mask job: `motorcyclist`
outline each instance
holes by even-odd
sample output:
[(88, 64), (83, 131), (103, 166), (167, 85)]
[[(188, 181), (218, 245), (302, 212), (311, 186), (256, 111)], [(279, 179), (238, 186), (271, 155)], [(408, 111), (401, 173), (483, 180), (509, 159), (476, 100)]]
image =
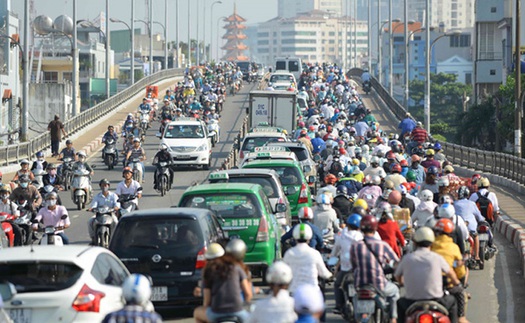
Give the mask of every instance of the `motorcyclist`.
[(12, 201), (9, 197), (10, 197), (11, 191), (8, 185), (1, 185), (0, 188), (0, 212), (7, 213), (11, 214), (17, 217), (21, 216), (20, 215), (20, 212), (16, 203)]
[[(45, 195), (45, 203), (46, 207), (41, 208), (38, 213), (34, 220), (34, 224), (35, 223), (41, 222), (45, 227), (52, 226), (56, 229), (55, 234), (61, 237), (64, 245), (69, 244), (69, 239), (65, 234), (63, 230), (68, 228), (71, 224), (66, 207), (61, 205), (57, 205), (57, 199), (58, 195), (54, 192), (51, 192)], [(33, 229), (38, 229), (38, 225), (33, 224)]]
[(133, 170), (129, 167), (124, 167), (122, 174), (124, 180), (119, 183), (116, 188), (115, 193), (120, 199), (124, 195), (131, 196), (131, 195), (136, 197), (129, 201), (129, 203), (134, 203), (138, 210), (138, 201), (142, 196), (142, 187), (137, 181), (133, 180)]
[(343, 223), (344, 219), (351, 214), (352, 203), (348, 195), (348, 190), (346, 186), (342, 185), (337, 185), (337, 194), (333, 199), (332, 208), (336, 211), (338, 219)]
[(172, 157), (168, 150), (168, 146), (167, 145), (163, 143), (160, 150), (155, 155), (153, 160), (152, 165), (156, 166), (156, 167), (154, 175), (154, 189), (156, 190), (158, 189), (157, 184), (157, 177), (160, 170), (160, 162), (164, 162), (168, 163), (168, 169), (170, 174), (169, 179), (169, 185), (170, 189), (173, 183), (173, 171), (171, 167), (170, 166), (172, 162)]
[(129, 161), (136, 158), (139, 159), (142, 169), (142, 182), (144, 182), (145, 169), (144, 166), (144, 161), (146, 158), (145, 151), (142, 146), (141, 148), (141, 143), (139, 138), (135, 137), (133, 140), (133, 146), (127, 151), (126, 158), (126, 163), (127, 163), (131, 162)]
[(15, 182), (18, 180), (19, 180), (20, 176), (24, 175), (28, 176), (31, 181), (32, 181), (35, 179), (34, 175), (30, 169), (29, 168), (29, 161), (26, 159), (22, 159), (20, 162), (20, 167), (21, 167), (16, 173), (12, 181)]
[(485, 196), (489, 199), (492, 204), (494, 214), (492, 214), (492, 219), (490, 219), (490, 215), (487, 216), (487, 220), (492, 226), (496, 214), (499, 214), (500, 211), (498, 199), (494, 192), (489, 191), (490, 183), (489, 179), (485, 177), (481, 177), (477, 183), (478, 191), (470, 196), (470, 200), (476, 203), (480, 196)]
[(293, 238), (297, 241), (297, 245), (286, 251), (286, 252), (282, 260), (291, 267), (293, 276), (294, 278), (290, 285), (290, 291), (293, 293), (301, 284), (306, 284), (318, 286), (318, 276), (328, 280), (332, 275), (332, 274), (326, 267), (319, 251), (309, 247), (308, 242), (312, 239), (313, 235), (311, 227), (305, 223), (300, 223), (295, 226), (293, 230)]
[(332, 207), (332, 197), (328, 194), (319, 194), (316, 199), (317, 205), (312, 208), (314, 214), (313, 223), (316, 226), (323, 232), (323, 239), (331, 241), (334, 240), (334, 234), (337, 234), (339, 231), (339, 222), (336, 211)]
[(46, 162), (44, 158), (44, 154), (42, 151), (38, 151), (35, 155), (35, 157), (38, 159), (32, 163), (31, 171), (40, 170), (42, 171), (46, 169), (47, 165), (47, 160)]
[(469, 200), (470, 194), (469, 189), (465, 186), (461, 186), (458, 190), (458, 200), (454, 202), (454, 207), (457, 215), (461, 217), (467, 224), (468, 230), (470, 234), (474, 240), (474, 249), (472, 250), (475, 260), (480, 260), (479, 253), (479, 237), (477, 233), (477, 226), (479, 221), (485, 221), (485, 219), (482, 215), (475, 203)]
[(73, 143), (70, 139), (66, 140), (66, 147), (63, 149), (62, 150), (59, 155), (59, 159), (62, 160), (65, 158), (71, 158), (73, 161), (75, 158), (76, 152), (74, 148), (73, 147)]
[[(107, 132), (103, 135), (102, 139), (102, 143), (106, 144), (105, 143), (110, 139), (113, 139), (115, 144), (115, 155), (114, 164), (115, 166), (118, 162), (118, 149), (116, 144), (118, 140), (118, 136), (114, 129), (114, 126), (110, 125), (109, 124)], [(105, 158), (104, 154), (104, 150), (102, 150), (103, 154), (103, 156), (101, 157)]]
[(143, 130), (140, 126), (138, 121), (136, 119), (133, 123), (133, 126), (130, 132), (136, 138), (142, 138), (144, 134)]
[[(92, 212), (100, 207), (106, 206), (113, 210), (112, 214), (113, 224), (112, 231), (118, 222), (118, 219), (115, 214), (119, 211), (120, 207), (120, 203), (118, 201), (118, 196), (114, 193), (109, 191), (110, 183), (108, 179), (103, 179), (99, 181), (99, 185), (101, 192), (95, 195), (89, 209), (86, 211)], [(95, 221), (96, 215), (93, 215), (88, 221), (88, 232), (93, 244), (95, 244)]]
[(396, 303), (399, 298), (399, 288), (393, 283), (386, 279), (383, 267), (392, 261), (395, 263), (399, 262), (399, 258), (389, 245), (385, 242), (375, 238), (375, 234), (378, 227), (378, 221), (375, 216), (367, 215), (362, 218), (360, 224), (360, 228), (364, 235), (364, 239), (353, 244), (350, 249), (350, 256), (352, 267), (354, 270), (354, 284), (357, 290), (366, 285), (372, 285), (386, 297), (390, 305), (390, 316), (391, 322), (396, 322), (398, 316)]
[(44, 186), (48, 185), (52, 185), (58, 189), (60, 188), (63, 182), (62, 178), (57, 174), (57, 168), (56, 164), (52, 163), (48, 163), (46, 171), (48, 172), (43, 176), (42, 181)]
[(416, 184), (420, 185), (425, 182), (426, 176), (425, 168), (424, 167), (420, 165), (421, 161), (421, 157), (419, 155), (413, 154), (411, 157), (411, 162), (410, 169), (414, 174), (416, 176), (415, 180)]
[(326, 185), (318, 190), (318, 195), (322, 194), (325, 192), (329, 192), (332, 196), (332, 197), (336, 195), (337, 194), (337, 190), (335, 186), (335, 185), (337, 182), (337, 178), (336, 176), (332, 174), (327, 174), (329, 175), (326, 175), (324, 180)]
[(425, 226), (428, 221), (432, 218), (434, 211), (438, 204), (434, 202), (433, 199), (434, 194), (429, 190), (424, 190), (419, 193), (419, 197), (421, 202), (411, 216), (411, 221), (413, 225), (418, 227)]
[(387, 175), (385, 171), (379, 164), (380, 160), (378, 156), (373, 156), (370, 160), (370, 164), (363, 172), (365, 176), (370, 175), (377, 175), (382, 179), (384, 179)]
[(361, 76), (361, 80), (364, 87), (365, 83), (370, 82), (370, 78), (371, 78), (369, 71), (366, 69), (365, 69), (362, 74)]
[(84, 151), (80, 151), (78, 152), (77, 153), (77, 160), (73, 165), (72, 170), (73, 168), (73, 171), (81, 169), (84, 169), (88, 171), (90, 176), (94, 176), (94, 172), (91, 166), (86, 162), (87, 156), (85, 152)]
[(397, 267), (395, 273), (396, 280), (401, 284), (405, 286), (405, 296), (398, 301), (399, 313), (399, 322), (405, 322), (405, 313), (409, 306), (417, 301), (424, 300), (435, 300), (447, 308), (452, 322), (454, 323), (458, 322), (456, 301), (453, 295), (444, 294), (442, 272), (451, 280), (453, 285), (459, 285), (460, 283), (454, 271), (442, 256), (430, 250), (431, 245), (435, 242), (435, 237), (431, 228), (423, 227), (416, 231), (413, 238), (416, 248), (414, 252), (405, 255)]
[[(394, 220), (392, 212), (392, 207), (389, 203), (385, 202), (381, 202), (379, 206), (375, 210), (375, 215), (379, 220), (378, 227), (377, 231), (381, 237), (381, 239), (389, 244), (399, 258), (401, 257), (401, 248), (405, 246), (405, 239), (399, 228), (398, 224)], [(393, 191), (390, 195), (400, 192)]]
[[(305, 223), (311, 227), (313, 234), (313, 239), (309, 239), (309, 246), (318, 250), (322, 250), (323, 246), (323, 235), (320, 229), (311, 222), (314, 216), (311, 208), (307, 207), (301, 207), (298, 212), (298, 219), (303, 223)], [(294, 227), (284, 234), (281, 238), (281, 244), (285, 245), (287, 241), (293, 237), (293, 229), (298, 225), (297, 223)]]
[(38, 209), (42, 201), (41, 195), (36, 187), (30, 184), (30, 178), (26, 175), (22, 175), (19, 179), (19, 186), (13, 190), (10, 196), (10, 200), (15, 201), (23, 201), (23, 200), (27, 201), (27, 204), (31, 211), (34, 212)]
[(299, 286), (296, 291), (293, 295), (294, 299), (294, 309), (298, 316), (298, 320), (294, 323), (315, 323), (323, 320), (324, 311), (325, 307), (324, 302), (324, 297), (322, 292), (318, 286), (308, 284), (304, 284)]
[(151, 111), (151, 107), (149, 103), (147, 102), (148, 100), (147, 98), (143, 98), (142, 102), (139, 106), (138, 108), (139, 112), (145, 112), (149, 114)]
[(140, 274), (130, 274), (125, 280), (122, 286), (122, 295), (127, 304), (120, 310), (107, 314), (101, 323), (128, 322), (145, 322), (158, 323), (162, 322), (161, 316), (157, 313), (148, 309), (147, 306), (150, 302), (150, 298), (152, 293), (150, 280), (146, 277)]

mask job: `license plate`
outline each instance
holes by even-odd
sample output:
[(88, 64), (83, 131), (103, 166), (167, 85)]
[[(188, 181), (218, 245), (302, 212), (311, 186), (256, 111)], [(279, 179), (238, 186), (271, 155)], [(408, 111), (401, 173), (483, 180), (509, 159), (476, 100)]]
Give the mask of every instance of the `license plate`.
[(10, 309), (9, 311), (9, 315), (12, 320), (16, 323), (29, 323), (31, 322), (32, 314), (32, 310), (30, 309), (21, 309), (16, 308), (18, 309)]
[(479, 240), (482, 241), (487, 241), (489, 240), (489, 236), (488, 233), (480, 233), (479, 236)]
[(168, 299), (168, 288), (165, 286), (154, 286), (152, 289), (152, 293), (151, 300), (154, 301), (167, 301)]
[(373, 313), (375, 309), (375, 301), (373, 300), (358, 300), (355, 306), (355, 312), (359, 314), (369, 313)]
[(192, 157), (189, 155), (179, 155), (175, 158), (180, 159), (189, 159)]

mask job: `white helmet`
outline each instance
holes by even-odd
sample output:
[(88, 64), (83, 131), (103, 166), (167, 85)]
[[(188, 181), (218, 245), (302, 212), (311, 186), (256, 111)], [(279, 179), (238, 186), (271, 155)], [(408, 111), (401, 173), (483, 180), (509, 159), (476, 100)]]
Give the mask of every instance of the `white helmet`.
[(448, 187), (450, 184), (448, 177), (444, 176), (443, 176), (438, 179), (437, 183), (439, 187)]
[(127, 277), (122, 286), (122, 294), (127, 303), (130, 304), (142, 305), (149, 301), (152, 292), (151, 289), (151, 283), (149, 279), (143, 275), (139, 274), (132, 274)]
[(381, 183), (381, 177), (378, 175), (372, 175), (371, 179), (371, 183), (375, 185), (380, 185)]
[(455, 214), (455, 210), (454, 205), (446, 203), (448, 204), (444, 204), (438, 207), (438, 216), (441, 218), (445, 218), (452, 219)]
[(318, 195), (316, 199), (317, 204), (322, 204), (327, 205), (331, 204), (331, 200), (329, 195), (324, 193), (319, 195)]
[(302, 240), (306, 241), (311, 239), (313, 235), (313, 232), (311, 228), (308, 224), (304, 223), (300, 223), (295, 226), (293, 230), (293, 236), (295, 240)]
[(205, 253), (205, 259), (210, 260), (221, 257), (225, 254), (225, 250), (224, 249), (220, 244), (216, 243), (211, 243), (208, 247)]
[(371, 165), (373, 163), (379, 164), (380, 160), (378, 156), (373, 156), (370, 161)]
[(269, 284), (280, 285), (285, 285), (290, 284), (293, 276), (291, 268), (287, 264), (282, 261), (277, 261), (272, 264), (268, 269), (266, 273), (266, 279)]
[(421, 190), (420, 197), (423, 202), (428, 201), (432, 201), (433, 199), (433, 192), (429, 190), (426, 189), (422, 191)]
[(393, 220), (392, 209), (391, 205), (387, 202), (381, 202), (376, 209), (375, 212), (377, 218), (381, 218), (384, 212), (391, 220)]
[(313, 218), (313, 212), (311, 208), (309, 207), (301, 207), (298, 212), (298, 218), (301, 219), (305, 219), (312, 220)]

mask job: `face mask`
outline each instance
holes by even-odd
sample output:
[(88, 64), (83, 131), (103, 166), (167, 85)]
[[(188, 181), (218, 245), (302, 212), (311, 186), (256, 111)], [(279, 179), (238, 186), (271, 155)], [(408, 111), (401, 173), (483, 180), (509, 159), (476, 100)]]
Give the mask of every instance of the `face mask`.
[(84, 157), (79, 157), (78, 160), (80, 162), (84, 162), (85, 157), (84, 159)]
[(49, 175), (54, 176), (56, 175), (56, 170), (52, 169), (54, 170), (49, 170), (48, 173)]
[(56, 200), (52, 199), (48, 200), (47, 201), (47, 205), (50, 206), (55, 206), (57, 202)]
[(25, 183), (20, 183), (20, 186), (23, 188), (27, 188), (29, 183), (23, 182)]
[(102, 188), (102, 192), (107, 192), (109, 189), (109, 187), (105, 186), (103, 187)]
[(4, 194), (0, 196), (1, 199), (3, 200), (7, 200), (9, 196), (10, 195)]
[(39, 161), (43, 161), (45, 159), (43, 157), (39, 157), (38, 159)]

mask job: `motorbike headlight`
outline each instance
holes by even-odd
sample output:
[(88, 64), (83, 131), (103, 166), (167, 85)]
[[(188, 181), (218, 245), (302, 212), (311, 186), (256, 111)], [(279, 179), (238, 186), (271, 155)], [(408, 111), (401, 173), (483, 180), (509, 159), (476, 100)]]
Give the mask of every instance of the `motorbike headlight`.
[(203, 144), (196, 149), (196, 151), (204, 151), (208, 150), (208, 146), (205, 142), (205, 144)]

